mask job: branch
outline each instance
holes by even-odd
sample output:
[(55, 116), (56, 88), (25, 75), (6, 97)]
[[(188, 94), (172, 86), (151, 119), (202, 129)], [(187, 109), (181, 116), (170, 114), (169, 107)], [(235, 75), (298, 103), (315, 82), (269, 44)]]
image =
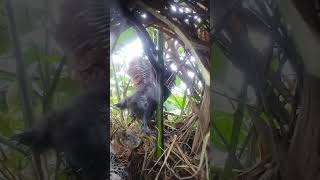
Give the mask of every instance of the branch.
[(127, 19), (129, 23), (130, 24), (134, 27), (137, 32), (138, 36), (141, 38), (144, 51), (146, 54), (149, 60), (156, 72), (159, 72), (160, 68), (156, 60), (156, 56), (157, 52), (154, 44), (145, 28), (134, 15), (134, 13), (129, 10), (128, 9), (125, 5), (122, 5), (122, 8), (124, 15)]
[(140, 2), (140, 1), (136, 3), (148, 12), (160, 20), (164, 23), (175, 32), (178, 36), (184, 43), (191, 52), (194, 57), (195, 57), (197, 65), (198, 65), (201, 71), (203, 77), (205, 81), (206, 85), (210, 85), (210, 74), (207, 69), (206, 69), (202, 63), (198, 54), (195, 47), (194, 46), (200, 47), (205, 49), (209, 49), (210, 48), (197, 43), (191, 41), (188, 37), (179, 27), (164, 16), (159, 13), (158, 13), (153, 9), (142, 2)]

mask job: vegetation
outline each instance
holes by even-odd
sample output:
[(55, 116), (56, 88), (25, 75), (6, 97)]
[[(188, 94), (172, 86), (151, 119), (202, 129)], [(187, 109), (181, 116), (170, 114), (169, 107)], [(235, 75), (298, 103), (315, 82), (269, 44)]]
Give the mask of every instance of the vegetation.
[[(33, 154), (31, 157), (24, 147), (9, 141), (9, 137), (31, 126), (45, 114), (53, 109), (56, 109), (67, 104), (75, 95), (79, 93), (79, 86), (77, 82), (71, 79), (70, 73), (66, 66), (66, 59), (52, 40), (52, 35), (47, 24), (41, 20), (49, 15), (43, 12), (49, 7), (45, 6), (39, 9), (35, 8), (28, 3), (21, 3), (14, 1), (6, 1), (6, 3), (11, 3), (12, 13), (2, 13), (1, 20), (1, 37), (11, 38), (13, 41), (1, 41), (2, 50), (0, 60), (1, 104), (0, 113), (1, 165), (1, 178), (6, 179), (28, 179), (33, 180), (37, 177), (44, 179), (54, 178), (58, 179), (62, 179), (66, 177), (65, 173), (61, 169), (64, 165), (60, 158), (56, 154), (51, 152), (45, 155)], [(1, 6), (2, 12), (9, 12), (5, 7), (9, 8), (2, 1)], [(40, 26), (36, 24), (40, 22)], [(12, 37), (17, 37), (13, 40)]]
[[(129, 166), (128, 170), (136, 179), (142, 175), (148, 178), (160, 177), (162, 176), (179, 178), (185, 176), (196, 176), (205, 172), (199, 173), (201, 165), (198, 160), (193, 160), (192, 143), (196, 129), (199, 126), (197, 122), (197, 115), (193, 112), (197, 112), (201, 104), (201, 94), (196, 94), (203, 92), (204, 88), (202, 83), (199, 77), (195, 76), (196, 72), (190, 69), (195, 69), (196, 66), (190, 55), (186, 54), (185, 50), (175, 39), (171, 39), (166, 35), (166, 41), (164, 53), (165, 64), (177, 73), (171, 95), (164, 103), (164, 142), (165, 146), (161, 161), (154, 157), (155, 153), (155, 137), (146, 137), (141, 133), (140, 128), (141, 120), (136, 121), (126, 111), (122, 112), (116, 108), (112, 108), (111, 111), (113, 148), (123, 162)], [(127, 75), (128, 63), (135, 58), (136, 52), (140, 52), (139, 54), (142, 61), (142, 45), (136, 33), (129, 28), (120, 34), (115, 46), (111, 61), (111, 89), (112, 95), (110, 98), (110, 105), (115, 104), (126, 97), (131, 95), (135, 89)], [(151, 37), (157, 37), (157, 30), (151, 26), (148, 30)], [(192, 83), (190, 87), (180, 79), (190, 79)], [(169, 164), (176, 164), (175, 167), (170, 168)], [(177, 166), (186, 166), (186, 168), (181, 169)], [(131, 53), (130, 49), (131, 47), (136, 47)], [(183, 73), (182, 69), (190, 68)], [(172, 58), (172, 57), (180, 59), (180, 62)], [(204, 156), (205, 152), (204, 150), (201, 155)], [(186, 63), (181, 65), (178, 63)], [(165, 170), (167, 167), (169, 171)], [(192, 95), (191, 92), (196, 95)]]
[[(209, 18), (209, 1), (131, 1), (123, 6), (134, 16), (120, 15), (118, 7), (111, 7), (113, 17), (110, 26), (110, 96), (111, 143), (116, 159), (120, 160), (119, 171), (126, 171), (130, 179), (181, 179), (246, 180), (306, 180), (318, 178), (319, 174), (317, 163), (319, 149), (318, 144), (319, 139), (318, 106), (319, 75), (317, 58), (319, 53), (319, 30), (313, 25), (312, 16), (304, 9), (295, 9), (297, 1), (266, 1), (262, 0), (234, 2), (216, 0)], [(55, 23), (57, 13), (54, 5), (47, 0), (37, 0), (34, 4), (27, 1), (5, 0), (0, 3), (0, 179), (16, 180), (53, 179), (72, 179), (62, 156), (53, 152), (45, 154), (30, 153), (27, 148), (10, 140), (11, 136), (31, 126), (52, 110), (60, 108), (70, 102), (81, 90), (79, 82), (73, 79), (73, 67), (54, 41), (52, 27)], [(163, 124), (163, 133), (156, 136), (147, 136), (142, 133), (140, 127), (142, 121), (134, 119), (127, 111), (121, 111), (113, 105), (134, 93), (136, 89), (128, 75), (129, 62), (135, 58), (141, 59), (149, 57), (152, 48), (161, 50), (156, 59), (163, 57), (164, 66), (174, 71), (175, 77), (169, 98), (158, 108), (161, 112), (157, 122), (150, 123), (150, 128), (155, 131)], [(150, 46), (149, 38), (153, 47), (146, 48), (146, 44)], [(163, 50), (159, 45), (163, 40)]]

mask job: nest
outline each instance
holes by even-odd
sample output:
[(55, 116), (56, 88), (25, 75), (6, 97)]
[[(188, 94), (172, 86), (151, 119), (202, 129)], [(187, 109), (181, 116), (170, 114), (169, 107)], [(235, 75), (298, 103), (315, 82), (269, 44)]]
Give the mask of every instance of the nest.
[(112, 147), (117, 157), (127, 169), (128, 175), (128, 179), (208, 179), (207, 175), (208, 173), (208, 167), (206, 150), (209, 134), (205, 137), (202, 143), (202, 147), (199, 154), (192, 151), (192, 145), (196, 130), (194, 125), (196, 124), (198, 115), (194, 114), (183, 117), (171, 127), (169, 125), (165, 125), (164, 142), (164, 151), (160, 159), (155, 158), (155, 145), (156, 139), (152, 136), (145, 136), (140, 131), (140, 127), (136, 124), (126, 125), (122, 125), (119, 123), (114, 123), (112, 126), (113, 131), (112, 136)]

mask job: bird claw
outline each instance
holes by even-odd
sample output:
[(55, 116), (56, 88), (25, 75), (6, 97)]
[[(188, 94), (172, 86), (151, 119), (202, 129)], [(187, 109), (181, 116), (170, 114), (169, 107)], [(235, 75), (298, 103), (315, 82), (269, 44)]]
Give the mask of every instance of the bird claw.
[(153, 130), (150, 130), (150, 135), (155, 137), (156, 135), (156, 131), (155, 130), (151, 131)]
[(156, 135), (156, 131), (154, 130), (152, 130), (147, 126), (142, 125), (141, 128), (142, 132), (146, 135), (150, 135), (155, 137)]
[(141, 128), (142, 132), (146, 135), (150, 134), (150, 129), (149, 128), (146, 124), (142, 124)]

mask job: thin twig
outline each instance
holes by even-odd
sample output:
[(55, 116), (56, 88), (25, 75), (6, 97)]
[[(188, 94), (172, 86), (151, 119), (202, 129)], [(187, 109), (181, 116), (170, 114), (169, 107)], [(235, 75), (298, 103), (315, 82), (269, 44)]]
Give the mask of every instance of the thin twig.
[(164, 166), (167, 162), (167, 160), (170, 154), (175, 143), (177, 139), (177, 138), (176, 134), (173, 138), (171, 145), (168, 150), (167, 154), (161, 167), (155, 179), (156, 180), (158, 179), (161, 172)]

